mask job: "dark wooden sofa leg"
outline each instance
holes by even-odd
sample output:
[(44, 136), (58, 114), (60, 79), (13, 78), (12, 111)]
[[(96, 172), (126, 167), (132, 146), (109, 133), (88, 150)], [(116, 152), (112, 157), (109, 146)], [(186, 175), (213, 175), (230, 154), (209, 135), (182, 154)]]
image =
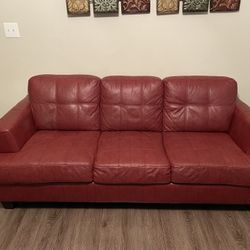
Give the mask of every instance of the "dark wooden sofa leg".
[(14, 209), (14, 207), (15, 207), (13, 202), (2, 202), (2, 206), (6, 209)]

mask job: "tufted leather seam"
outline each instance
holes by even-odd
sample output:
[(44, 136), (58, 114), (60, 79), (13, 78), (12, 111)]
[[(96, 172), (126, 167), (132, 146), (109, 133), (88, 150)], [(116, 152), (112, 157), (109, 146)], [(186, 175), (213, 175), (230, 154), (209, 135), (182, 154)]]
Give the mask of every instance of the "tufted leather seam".
[(141, 84), (140, 86), (140, 90), (141, 94), (140, 92), (141, 104), (140, 110), (141, 116), (142, 128), (145, 129), (144, 124), (144, 117), (143, 112), (144, 106), (143, 87), (144, 84)]
[[(122, 98), (123, 100), (122, 96), (123, 92), (122, 94), (122, 85), (120, 82), (120, 103), (122, 103)], [(120, 109), (120, 123), (119, 127), (123, 126), (122, 125), (122, 115), (121, 106), (119, 107)]]
[(110, 166), (110, 164), (107, 164), (97, 165), (96, 168), (101, 168), (108, 169), (106, 168), (113, 169), (121, 169), (122, 166), (122, 168), (126, 168), (141, 169), (139, 170), (144, 169), (161, 169), (161, 170), (165, 168), (168, 169), (169, 166), (165, 164), (160, 165), (158, 164), (157, 164), (154, 166), (153, 167), (151, 163), (149, 168), (145, 163), (140, 166), (139, 165), (137, 166), (131, 166), (135, 163), (131, 163), (129, 167), (129, 165), (122, 164), (124, 165), (119, 164), (118, 166)]
[(101, 138), (102, 132), (100, 132), (98, 136), (97, 142), (93, 158), (93, 162), (91, 174), (92, 176), (92, 183), (94, 180), (94, 170), (96, 165), (97, 157), (97, 156), (99, 149)]
[(98, 83), (98, 90), (99, 96), (97, 105), (98, 111), (98, 127), (101, 132), (102, 129), (101, 118), (102, 114), (101, 113), (101, 109), (102, 93), (101, 81), (99, 78), (97, 85)]
[(210, 116), (211, 109), (210, 107), (211, 101), (211, 89), (209, 85), (208, 87), (208, 106), (207, 104), (208, 112), (208, 123), (207, 121), (209, 128), (210, 126), (210, 118), (211, 114)]
[[(183, 104), (185, 103), (180, 103), (165, 101), (165, 103), (169, 105), (173, 104), (177, 106), (177, 105), (180, 106), (195, 106), (199, 107), (202, 106), (200, 107), (206, 106), (215, 107), (219, 107), (232, 106), (232, 104), (213, 104), (209, 103), (211, 104), (205, 104), (193, 103)], [(158, 105), (152, 105), (154, 107)], [(149, 104), (148, 106), (150, 106)]]
[(185, 131), (189, 130), (187, 128), (187, 124), (188, 120), (187, 122), (188, 117), (187, 106), (186, 104), (188, 99), (188, 90), (189, 86), (187, 81), (186, 83), (185, 94), (185, 101), (186, 103), (184, 105), (184, 129)]
[(55, 103), (56, 101), (55, 107), (56, 111), (55, 109), (55, 124), (53, 124), (53, 128), (54, 130), (56, 125), (56, 128), (59, 128), (58, 119), (58, 107), (57, 106), (58, 100), (57, 93), (58, 95), (57, 90), (57, 81), (55, 81)]
[[(117, 132), (119, 133), (119, 139), (118, 144), (119, 152), (122, 152), (121, 151), (121, 132)], [(119, 168), (121, 165), (121, 154), (119, 153), (118, 156), (119, 154), (118, 163)]]
[(31, 103), (36, 104), (48, 104), (63, 105), (79, 105), (77, 104), (84, 105), (93, 105), (93, 106), (97, 104), (94, 102), (81, 102), (79, 101), (78, 103), (76, 102), (69, 103), (71, 102), (65, 103), (61, 103), (57, 102), (59, 103), (53, 102), (48, 102), (46, 101), (42, 102), (38, 102), (34, 101)]
[(80, 130), (80, 126), (79, 115), (79, 83), (77, 80), (77, 129)]
[[(143, 105), (141, 104), (121, 104), (123, 103), (119, 104), (121, 103), (117, 104), (106, 104), (104, 103), (101, 105), (106, 106), (121, 106), (136, 107), (140, 107)], [(148, 107), (160, 107), (163, 106), (159, 104), (153, 105), (144, 104), (143, 106)]]
[[(129, 144), (128, 148), (129, 154), (129, 159), (130, 157), (129, 162), (132, 164), (134, 164), (133, 160), (134, 158), (132, 156), (132, 150), (133, 152), (132, 145), (132, 139), (130, 135), (129, 139), (129, 143), (127, 144)], [(121, 154), (121, 151), (118, 153)]]

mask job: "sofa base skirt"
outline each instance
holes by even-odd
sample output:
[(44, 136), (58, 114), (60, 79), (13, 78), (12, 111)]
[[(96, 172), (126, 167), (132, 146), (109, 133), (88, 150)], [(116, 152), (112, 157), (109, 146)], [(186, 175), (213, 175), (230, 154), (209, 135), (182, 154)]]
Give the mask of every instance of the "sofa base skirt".
[(248, 187), (225, 186), (213, 185), (179, 185), (175, 184), (153, 185), (100, 185), (92, 183), (90, 184), (77, 184), (23, 185), (0, 185), (0, 202), (113, 202), (136, 203), (158, 203), (181, 204), (225, 204), (250, 205), (250, 188)]

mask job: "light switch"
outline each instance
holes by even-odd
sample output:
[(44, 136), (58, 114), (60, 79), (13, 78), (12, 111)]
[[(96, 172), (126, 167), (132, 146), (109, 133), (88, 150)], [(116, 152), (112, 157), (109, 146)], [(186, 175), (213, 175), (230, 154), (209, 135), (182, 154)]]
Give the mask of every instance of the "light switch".
[(18, 28), (18, 23), (10, 22), (7, 23), (7, 22), (3, 24), (4, 26), (4, 28), (5, 36), (9, 38), (16, 38), (20, 37), (19, 26)]

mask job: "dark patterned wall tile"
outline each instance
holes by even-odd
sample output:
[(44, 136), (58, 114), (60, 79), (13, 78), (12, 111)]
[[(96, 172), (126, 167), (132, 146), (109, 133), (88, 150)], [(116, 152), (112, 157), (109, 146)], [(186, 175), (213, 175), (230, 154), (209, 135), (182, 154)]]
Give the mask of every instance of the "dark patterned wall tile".
[(157, 0), (157, 13), (158, 15), (167, 14), (174, 14), (179, 13), (179, 0)]
[(208, 12), (209, 0), (183, 0), (183, 13), (197, 13)]
[(210, 11), (213, 12), (223, 12), (234, 11), (238, 11), (240, 7), (240, 0), (211, 0), (210, 5)]
[(69, 16), (86, 16), (90, 15), (90, 4), (89, 0), (66, 0), (67, 10)]
[(150, 0), (121, 0), (122, 10), (122, 14), (135, 14), (150, 13)]
[(117, 15), (119, 14), (119, 6), (118, 4), (119, 0), (93, 0), (93, 2), (94, 14), (98, 16), (102, 16)]

